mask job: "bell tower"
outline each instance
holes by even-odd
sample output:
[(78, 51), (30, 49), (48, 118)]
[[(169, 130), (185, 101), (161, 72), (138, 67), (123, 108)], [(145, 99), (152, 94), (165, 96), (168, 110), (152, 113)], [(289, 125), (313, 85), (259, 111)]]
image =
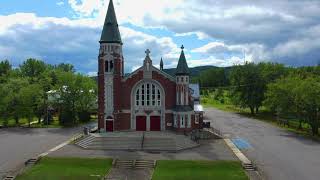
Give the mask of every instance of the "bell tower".
[(190, 105), (189, 98), (189, 81), (190, 81), (189, 77), (190, 73), (186, 60), (184, 52), (184, 47), (182, 44), (181, 51), (181, 52), (175, 74), (176, 76), (176, 106), (174, 112), (174, 127), (178, 130), (184, 130), (187, 128), (191, 128), (191, 115), (193, 111), (193, 109)]
[(189, 69), (186, 60), (184, 52), (184, 47), (182, 44), (181, 50), (181, 54), (178, 63), (176, 71), (176, 82), (177, 86), (176, 97), (176, 104), (180, 106), (188, 106), (189, 104)]
[(116, 16), (114, 6), (112, 0), (110, 0), (104, 24), (100, 40), (100, 45), (98, 61), (99, 66), (98, 75), (98, 126), (100, 130), (106, 130), (113, 131), (114, 127), (114, 113), (117, 109), (118, 100), (113, 97), (117, 97), (116, 93), (118, 93), (117, 88), (120, 88), (121, 79), (124, 73), (124, 63), (122, 49), (123, 44), (121, 38)]

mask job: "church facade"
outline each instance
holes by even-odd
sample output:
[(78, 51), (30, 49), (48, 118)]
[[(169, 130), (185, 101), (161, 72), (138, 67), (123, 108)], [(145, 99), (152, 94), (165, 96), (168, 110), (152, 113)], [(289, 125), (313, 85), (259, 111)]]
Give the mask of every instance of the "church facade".
[(194, 99), (192, 98), (190, 86), (190, 73), (184, 53), (184, 46), (181, 47), (181, 53), (176, 70), (175, 77), (164, 72), (162, 59), (161, 58), (160, 69), (156, 68), (153, 64), (149, 49), (145, 51), (146, 55), (142, 66), (135, 71), (128, 75), (124, 75), (124, 66), (125, 62), (122, 49), (122, 42), (112, 0), (110, 1), (100, 41), (100, 47), (98, 59), (98, 127), (100, 131), (121, 131), (125, 130), (140, 131), (158, 131), (171, 130), (183, 132), (194, 129), (201, 128), (203, 116), (201, 113), (194, 110)]

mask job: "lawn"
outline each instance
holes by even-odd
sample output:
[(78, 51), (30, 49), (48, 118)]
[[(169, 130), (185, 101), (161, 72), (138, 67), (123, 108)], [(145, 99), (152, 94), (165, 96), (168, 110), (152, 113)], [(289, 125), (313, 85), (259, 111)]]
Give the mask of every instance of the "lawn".
[(153, 175), (152, 180), (210, 180), (214, 179), (221, 180), (247, 180), (249, 179), (245, 173), (240, 163), (236, 161), (196, 161), (166, 160), (157, 161), (157, 165)]
[(82, 158), (46, 158), (41, 159), (39, 163), (34, 166), (30, 169), (27, 170), (21, 175), (16, 178), (18, 180), (77, 180), (88, 180), (92, 179), (93, 180), (100, 179), (105, 176), (108, 171), (112, 165), (112, 159), (92, 159), (86, 158), (88, 159)]
[[(31, 125), (31, 128), (60, 128), (64, 126), (60, 125), (59, 121), (57, 116), (55, 116), (54, 118), (53, 116), (53, 121), (49, 124), (51, 125), (45, 125), (44, 123), (36, 123)], [(25, 118), (20, 118), (19, 120), (19, 124), (17, 125), (15, 124), (15, 120), (11, 118), (11, 119), (8, 120), (8, 127), (24, 126), (28, 126), (28, 120)], [(90, 122), (91, 121), (92, 122), (97, 121), (97, 116), (93, 116), (92, 114)], [(87, 122), (78, 122), (80, 123), (76, 125), (83, 124), (89, 123)], [(38, 122), (38, 120), (35, 116), (32, 121), (36, 121)], [(4, 120), (0, 119), (0, 125), (3, 125), (3, 121)]]

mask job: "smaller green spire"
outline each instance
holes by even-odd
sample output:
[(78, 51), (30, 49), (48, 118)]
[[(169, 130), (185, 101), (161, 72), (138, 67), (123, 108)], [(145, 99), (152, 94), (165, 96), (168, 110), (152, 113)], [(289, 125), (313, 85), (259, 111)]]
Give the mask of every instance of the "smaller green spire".
[(163, 70), (163, 60), (161, 56), (160, 65), (160, 70)]
[(178, 63), (176, 70), (176, 73), (174, 74), (179, 75), (189, 75), (190, 73), (186, 60), (184, 52), (184, 47), (182, 44), (181, 49), (182, 49), (180, 57)]

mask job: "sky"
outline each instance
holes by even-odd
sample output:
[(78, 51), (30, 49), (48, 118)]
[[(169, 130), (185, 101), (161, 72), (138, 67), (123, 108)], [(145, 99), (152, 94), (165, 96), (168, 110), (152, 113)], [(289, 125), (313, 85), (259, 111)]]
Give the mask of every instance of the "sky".
[[(320, 63), (320, 0), (314, 0), (163, 0), (113, 0), (122, 38), (126, 72), (130, 72), (142, 65), (146, 48), (150, 49), (154, 66), (159, 66), (160, 59), (163, 58), (165, 68), (175, 68), (181, 51), (180, 47), (183, 43), (189, 67), (208, 65), (223, 67), (244, 63), (245, 61), (258, 63), (263, 61), (276, 62), (291, 66), (312, 66)], [(78, 72), (90, 75), (97, 74), (99, 41), (109, 0), (0, 0), (0, 60), (8, 59), (16, 67), (28, 58), (37, 58), (51, 64), (66, 63), (72, 63)]]

